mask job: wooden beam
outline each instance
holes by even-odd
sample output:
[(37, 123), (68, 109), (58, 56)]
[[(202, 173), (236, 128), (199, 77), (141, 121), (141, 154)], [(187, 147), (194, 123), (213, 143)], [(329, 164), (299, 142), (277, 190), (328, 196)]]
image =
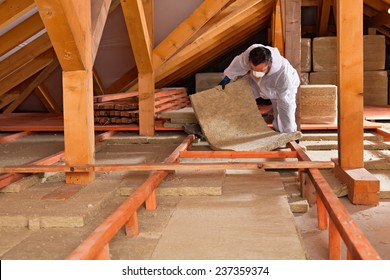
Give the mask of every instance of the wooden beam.
[(283, 30), (283, 26), (281, 10), (281, 5), (280, 0), (276, 0), (275, 3), (273, 14), (272, 27), (272, 45), (278, 49), (282, 56), (284, 56), (284, 45)]
[[(90, 235), (66, 258), (69, 259), (95, 259), (109, 241), (113, 238), (120, 228), (124, 226), (155, 189), (157, 188), (159, 184), (169, 173), (164, 171), (155, 172), (142, 184), (100, 225), (96, 228), (94, 232)], [(189, 135), (183, 141), (163, 163), (171, 163), (176, 162), (179, 155), (179, 152), (187, 149), (195, 138), (193, 135)]]
[(6, 53), (36, 34), (40, 31), (44, 29), (44, 26), (40, 17), (38, 13), (36, 13), (25, 20), (4, 34), (0, 36), (0, 42), (2, 42), (0, 45), (0, 57)]
[(33, 92), (35, 88), (45, 81), (52, 72), (57, 68), (59, 64), (57, 59), (53, 59), (51, 63), (43, 70), (42, 70), (36, 78), (23, 90), (16, 100), (9, 105), (4, 111), (4, 113), (11, 113), (24, 102), (29, 95)]
[(13, 134), (1, 137), (0, 138), (0, 144), (2, 144), (14, 141), (16, 140), (30, 135), (34, 133), (29, 131), (25, 131), (23, 132), (15, 133)]
[(109, 13), (111, 2), (113, 0), (93, 0), (95, 1), (91, 1), (91, 13), (92, 13), (91, 17), (92, 23), (91, 21), (92, 35), (92, 65), (94, 61), (97, 53), (104, 28)]
[(337, 2), (338, 17), (337, 22), (337, 60), (338, 82), (338, 133), (339, 163), (342, 168), (364, 168), (363, 123), (363, 20), (363, 0), (345, 0)]
[(153, 46), (154, 38), (154, 0), (142, 0), (144, 10), (145, 18), (146, 23), (148, 31), (152, 46)]
[(180, 153), (180, 158), (297, 158), (297, 152), (293, 151), (184, 151)]
[(9, 0), (7, 1), (2, 1), (2, 3), (0, 3), (0, 30), (1, 30), (12, 22), (19, 18), (26, 13), (31, 10), (35, 7), (34, 1), (32, 0)]
[[(298, 73), (299, 77), (301, 73), (301, 0), (285, 0), (285, 10), (286, 14), (285, 27), (286, 32), (285, 35), (285, 56), (289, 61), (291, 65), (295, 68)], [(300, 105), (301, 103), (300, 98), (299, 88), (296, 97), (296, 117), (297, 129), (300, 130), (301, 128)]]
[(155, 69), (168, 59), (187, 43), (190, 38), (202, 27), (225, 6), (230, 0), (205, 0), (193, 13), (173, 30), (154, 50), (153, 53), (154, 65)]
[(16, 86), (21, 83), (27, 78), (32, 76), (50, 64), (53, 60), (55, 56), (54, 51), (50, 49), (43, 53), (28, 63), (19, 68), (18, 71), (15, 71), (11, 74), (0, 80), (0, 96), (2, 95)]
[[(48, 111), (52, 113), (56, 113), (60, 114), (61, 113), (61, 109), (60, 107), (54, 99), (43, 83), (40, 83), (34, 90), (34, 91), (37, 96), (44, 105)], [(57, 67), (59, 64), (57, 60), (57, 62)]]
[(18, 88), (14, 88), (14, 89), (2, 95), (0, 99), (0, 109), (2, 109), (14, 101), (20, 93), (20, 89)]
[(139, 83), (139, 134), (144, 135), (153, 136), (155, 132), (155, 107), (154, 102), (155, 104), (154, 95), (154, 73), (152, 72), (150, 73), (140, 73), (138, 77)]
[(319, 27), (318, 36), (326, 36), (328, 31), (328, 25), (329, 21), (330, 13), (331, 0), (322, 0), (322, 4), (320, 9), (321, 11), (319, 17), (320, 15), (319, 23)]
[(99, 94), (97, 95), (102, 95), (106, 94), (107, 90), (104, 86), (102, 81), (101, 81), (100, 77), (97, 72), (94, 66), (93, 69), (93, 75), (94, 87), (93, 85), (94, 90), (94, 94), (97, 93)]
[(147, 26), (143, 7), (142, 0), (121, 0), (121, 4), (132, 48), (133, 52), (136, 62), (139, 73), (149, 73), (153, 72), (152, 59), (151, 54), (152, 46)]
[(209, 47), (219, 43), (216, 38), (220, 35), (226, 37), (226, 32), (231, 31), (235, 26), (240, 24), (244, 19), (252, 17), (257, 14), (270, 4), (272, 8), (273, 1), (250, 0), (248, 1), (233, 13), (226, 18), (216, 26), (203, 34), (195, 40), (195, 41), (184, 48), (169, 60), (156, 69), (156, 83), (171, 74), (175, 71), (181, 68), (183, 63), (187, 63), (190, 59), (197, 59), (197, 57)]
[(138, 75), (138, 70), (136, 66), (134, 66), (121, 77), (110, 85), (107, 89), (107, 93), (114, 93), (121, 92), (129, 88), (135, 84), (137, 83)]
[(91, 24), (91, 2), (87, 0), (78, 1), (74, 0), (35, 0), (38, 9), (56, 53), (61, 66), (64, 71), (74, 71), (91, 69), (92, 65), (92, 47)]
[(47, 34), (43, 34), (16, 52), (0, 62), (0, 80), (2, 79), (16, 70), (32, 60), (46, 51), (52, 47), (51, 43)]
[(374, 27), (376, 28), (385, 25), (390, 25), (390, 16), (388, 12), (388, 10), (385, 10), (380, 12), (374, 16), (371, 17), (366, 21), (367, 27)]
[[(95, 160), (94, 131), (93, 106), (93, 93), (92, 85), (93, 83), (91, 71), (63, 71), (64, 121), (66, 164), (70, 165), (75, 164), (94, 164)], [(70, 172), (66, 174), (66, 183), (82, 184), (90, 182), (94, 180), (95, 176), (94, 172), (86, 172), (77, 174)]]
[(54, 172), (100, 172), (123, 171), (165, 171), (188, 170), (228, 170), (233, 169), (241, 170), (274, 169), (295, 169), (318, 168), (332, 168), (336, 165), (331, 161), (274, 161), (276, 162), (269, 161), (265, 162), (240, 162), (218, 163), (161, 163), (139, 164), (106, 164), (84, 165), (71, 165), (49, 166), (44, 165), (40, 166), (36, 165), (28, 165), (16, 166), (0, 167), (0, 173), (31, 173)]

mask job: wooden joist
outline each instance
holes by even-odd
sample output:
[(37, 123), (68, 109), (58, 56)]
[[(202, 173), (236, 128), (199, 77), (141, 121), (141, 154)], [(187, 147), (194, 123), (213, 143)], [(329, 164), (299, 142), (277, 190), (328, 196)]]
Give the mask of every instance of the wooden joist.
[(278, 161), (270, 162), (240, 162), (218, 163), (162, 163), (140, 164), (106, 164), (84, 165), (42, 166), (35, 165), (33, 166), (26, 165), (22, 166), (0, 167), (0, 172), (7, 173), (11, 172), (20, 173), (31, 173), (54, 172), (98, 172), (121, 171), (165, 171), (188, 170), (226, 170), (233, 169), (245, 170), (250, 169), (254, 170), (261, 169), (294, 169), (317, 168), (334, 168), (334, 163), (330, 161), (294, 161), (282, 162)]

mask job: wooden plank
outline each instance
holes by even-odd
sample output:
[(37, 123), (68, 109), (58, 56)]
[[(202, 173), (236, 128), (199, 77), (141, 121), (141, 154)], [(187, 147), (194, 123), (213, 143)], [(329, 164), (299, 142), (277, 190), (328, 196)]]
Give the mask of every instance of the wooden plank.
[(31, 37), (36, 34), (40, 31), (44, 29), (42, 21), (38, 13), (36, 13), (25, 20), (4, 34), (0, 36), (0, 40), (2, 43), (0, 46), (0, 56), (1, 56)]
[(380, 128), (378, 128), (374, 131), (378, 134), (382, 136), (383, 136), (383, 140), (386, 141), (390, 141), (390, 131), (386, 129)]
[(180, 158), (297, 158), (297, 151), (181, 151), (180, 154)]
[(226, 5), (230, 0), (205, 0), (192, 14), (175, 28), (153, 51), (153, 57), (154, 65), (155, 69), (168, 59), (187, 43), (192, 36), (202, 27)]
[(17, 140), (18, 139), (25, 137), (32, 134), (33, 132), (28, 131), (24, 131), (24, 132), (15, 133), (13, 134), (1, 137), (0, 138), (0, 144), (2, 144)]
[(20, 90), (18, 88), (14, 88), (13, 90), (6, 93), (1, 96), (0, 101), (0, 109), (2, 109), (14, 101), (20, 93)]
[(134, 92), (116, 93), (107, 94), (105, 95), (95, 96), (94, 98), (94, 102), (105, 102), (109, 101), (118, 100), (131, 97), (138, 97), (139, 95), (138, 91)]
[(7, 173), (30, 173), (53, 172), (77, 172), (81, 173), (90, 172), (125, 171), (155, 171), (194, 170), (214, 170), (237, 169), (250, 169), (254, 170), (261, 169), (294, 169), (317, 168), (334, 168), (334, 163), (330, 161), (292, 161), (284, 162), (274, 161), (276, 162), (269, 161), (267, 162), (240, 162), (218, 163), (161, 163), (139, 164), (100, 164), (78, 165), (45, 166), (33, 165), (28, 165), (4, 167), (0, 167), (0, 172)]
[(59, 61), (63, 70), (67, 71), (84, 70), (92, 68), (92, 52), (91, 15), (91, 3), (87, 0), (34, 0), (37, 6), (41, 17), (57, 55)]
[(143, 7), (142, 0), (135, 0), (131, 1), (121, 0), (121, 4), (132, 48), (139, 74), (140, 73), (149, 73), (153, 72), (152, 58), (151, 55), (152, 49), (152, 45), (146, 23), (145, 15)]
[[(145, 200), (158, 185), (169, 173), (164, 171), (156, 171), (147, 180), (136, 189), (132, 195), (127, 199), (100, 225), (66, 258), (69, 259), (95, 259), (104, 247), (115, 235), (119, 229), (127, 223), (131, 217), (144, 202)], [(183, 141), (163, 163), (171, 163), (175, 162), (179, 156), (179, 152), (187, 149), (195, 138), (194, 136), (189, 135)]]
[(337, 1), (337, 8), (338, 12), (337, 21), (337, 60), (338, 82), (338, 131), (339, 163), (342, 168), (360, 168), (364, 167), (363, 151), (364, 151), (363, 140), (363, 0), (347, 0), (343, 1)]
[(6, 58), (0, 62), (0, 80), (16, 70), (26, 64), (52, 47), (51, 43), (47, 34), (43, 34), (22, 48), (18, 51)]
[[(64, 71), (63, 76), (64, 108), (64, 124), (65, 140), (66, 164), (94, 164), (95, 160), (94, 153), (95, 153), (94, 136), (93, 102), (92, 85), (92, 71), (72, 71), (68, 72)], [(66, 174), (66, 179), (67, 183), (82, 184), (90, 182), (94, 180), (95, 176), (94, 172), (88, 172), (76, 174), (72, 172)]]
[(52, 63), (52, 62), (55, 57), (53, 50), (49, 49), (49, 50), (40, 55), (28, 63), (24, 65), (16, 71), (11, 74), (0, 80), (0, 96), (7, 92), (24, 81)]
[(154, 38), (154, 0), (142, 0), (144, 11), (145, 18), (147, 29), (148, 29), (149, 37), (153, 46)]
[(33, 0), (10, 0), (6, 1), (2, 1), (0, 4), (0, 30), (1, 30), (12, 22), (16, 20), (26, 13), (33, 9), (35, 7), (34, 2)]
[[(40, 83), (34, 90), (34, 91), (37, 96), (44, 105), (49, 112), (54, 113), (61, 113), (61, 109), (57, 102), (56, 101), (52, 96), (45, 86), (44, 83)], [(57, 66), (58, 64), (58, 59), (57, 61)]]
[(28, 96), (33, 92), (35, 88), (45, 81), (52, 72), (57, 68), (59, 64), (57, 59), (54, 59), (45, 69), (41, 71), (37, 77), (23, 90), (16, 100), (9, 105), (4, 111), (4, 113), (10, 113), (12, 112), (25, 101)]

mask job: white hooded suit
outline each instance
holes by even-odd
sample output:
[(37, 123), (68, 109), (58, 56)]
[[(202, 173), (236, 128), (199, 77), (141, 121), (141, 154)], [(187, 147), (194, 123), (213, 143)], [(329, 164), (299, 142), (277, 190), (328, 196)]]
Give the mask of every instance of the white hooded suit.
[[(273, 126), (275, 130), (282, 132), (293, 132), (297, 130), (297, 126), (295, 121), (296, 101), (296, 95), (300, 82), (300, 80), (297, 72), (291, 65), (288, 60), (281, 56), (277, 48), (270, 47), (259, 44), (254, 44), (241, 54), (235, 57), (229, 66), (224, 70), (224, 75), (229, 77), (233, 81), (245, 76), (249, 80), (255, 98), (261, 97), (265, 99), (270, 99), (272, 103), (274, 114)], [(272, 64), (268, 73), (261, 78), (256, 78), (252, 73), (249, 62), (249, 54), (252, 49), (257, 47), (264, 47), (270, 50), (272, 58)]]

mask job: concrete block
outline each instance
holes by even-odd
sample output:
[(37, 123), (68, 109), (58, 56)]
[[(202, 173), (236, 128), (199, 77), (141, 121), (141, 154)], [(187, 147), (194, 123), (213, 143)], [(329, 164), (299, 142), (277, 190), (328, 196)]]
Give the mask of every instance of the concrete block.
[(294, 213), (306, 213), (308, 210), (309, 209), (309, 205), (307, 201), (302, 199), (303, 198), (293, 198), (289, 200), (289, 204), (291, 212)]
[(312, 56), (311, 39), (309, 38), (301, 38), (301, 71), (304, 72), (311, 72)]
[(224, 78), (224, 74), (219, 72), (215, 73), (198, 73), (195, 75), (196, 91), (197, 92), (203, 91), (218, 86), (219, 82)]
[(17, 181), (12, 183), (5, 187), (1, 189), (0, 188), (0, 192), (9, 193), (16, 193), (21, 191), (34, 185), (38, 183), (40, 183), (41, 180), (40, 175), (36, 174), (34, 175), (28, 176), (21, 179)]
[(335, 123), (337, 119), (337, 87), (333, 85), (301, 85), (301, 123)]

